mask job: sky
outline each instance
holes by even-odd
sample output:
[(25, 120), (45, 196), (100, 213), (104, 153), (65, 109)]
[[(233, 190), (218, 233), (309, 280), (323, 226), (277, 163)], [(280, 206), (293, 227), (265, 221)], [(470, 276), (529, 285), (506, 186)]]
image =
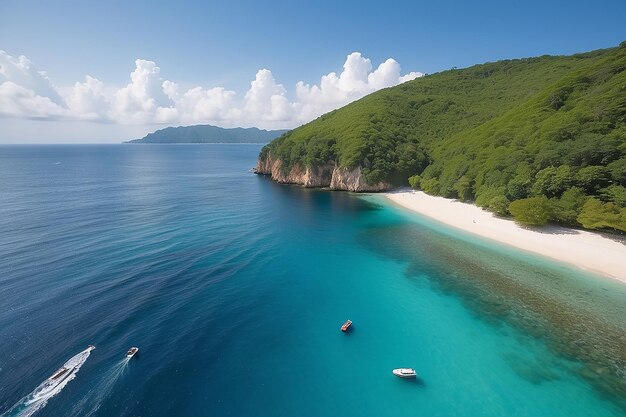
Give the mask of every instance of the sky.
[(626, 0), (566, 1), (481, 1), (445, 0), (417, 1), (313, 1), (309, 2), (253, 1), (64, 1), (0, 0), (0, 143), (118, 143), (170, 125), (212, 124), (225, 127), (293, 128), (374, 91), (456, 66), (460, 68), (483, 62), (550, 54), (568, 54), (615, 46), (626, 39)]

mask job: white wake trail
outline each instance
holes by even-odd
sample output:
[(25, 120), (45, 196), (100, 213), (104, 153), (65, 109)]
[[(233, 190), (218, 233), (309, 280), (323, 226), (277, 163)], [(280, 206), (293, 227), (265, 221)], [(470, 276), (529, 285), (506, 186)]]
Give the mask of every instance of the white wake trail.
[(27, 417), (31, 416), (46, 405), (49, 399), (56, 395), (72, 380), (73, 380), (80, 369), (89, 356), (94, 347), (90, 347), (71, 358), (56, 372), (50, 377), (43, 382), (32, 392), (23, 398), (10, 409), (1, 415), (0, 417)]
[(102, 375), (101, 379), (96, 384), (93, 388), (88, 391), (85, 395), (73, 408), (69, 416), (87, 417), (93, 415), (100, 407), (102, 403), (109, 395), (118, 379), (123, 375), (128, 366), (129, 358), (126, 358), (112, 366), (112, 368)]

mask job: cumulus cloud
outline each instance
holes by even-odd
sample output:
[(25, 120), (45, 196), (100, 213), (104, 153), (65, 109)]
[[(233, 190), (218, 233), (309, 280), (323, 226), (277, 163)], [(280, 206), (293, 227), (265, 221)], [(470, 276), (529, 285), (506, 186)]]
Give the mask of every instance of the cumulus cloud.
[(33, 90), (17, 84), (11, 81), (5, 81), (0, 86), (0, 115), (12, 117), (22, 117), (32, 119), (57, 119), (62, 117), (68, 115), (68, 111), (50, 98), (39, 95)]
[(101, 81), (91, 76), (87, 75), (84, 83), (76, 82), (70, 95), (67, 102), (70, 110), (72, 114), (81, 119), (98, 121), (106, 120), (108, 111), (110, 104), (104, 93), (104, 87)]
[(267, 69), (260, 69), (243, 96), (222, 87), (207, 88), (200, 86), (181, 91), (178, 84), (162, 77), (160, 69), (154, 61), (137, 59), (128, 84), (122, 87), (106, 86), (94, 76), (86, 75), (84, 82), (76, 82), (73, 87), (61, 90), (56, 88), (45, 73), (37, 70), (25, 56), (15, 58), (0, 50), (0, 117), (48, 119), (70, 119), (121, 124), (133, 124), (214, 123), (226, 126), (256, 126), (268, 128), (294, 127), (375, 91), (417, 78), (423, 74), (413, 71), (402, 76), (400, 64), (391, 57), (374, 69), (370, 60), (357, 51), (348, 55), (340, 73), (332, 72), (322, 76), (318, 84), (309, 85), (301, 81), (295, 85), (294, 98), (290, 100), (287, 89), (275, 79), (271, 71)]
[[(155, 62), (141, 59), (136, 59), (135, 64), (135, 69), (131, 74), (131, 81), (127, 86), (120, 89), (116, 92), (111, 111), (111, 118), (122, 123), (138, 124), (151, 122), (160, 123), (168, 123), (176, 121), (178, 113), (166, 91), (166, 85), (160, 75), (160, 69)], [(169, 89), (172, 83), (168, 83)]]
[(246, 117), (252, 120), (256, 119), (262, 121), (290, 121), (293, 113), (293, 107), (285, 95), (286, 91), (284, 87), (276, 82), (270, 70), (262, 69), (257, 72), (255, 80), (251, 82), (250, 88), (245, 95), (243, 109)]
[(7, 117), (21, 117), (37, 119), (50, 117), (55, 118), (61, 117), (66, 113), (65, 104), (63, 100), (44, 72), (38, 71), (26, 57), (22, 55), (16, 58), (11, 56), (4, 51), (0, 50), (0, 115)]
[(235, 92), (218, 87), (207, 89), (200, 87), (191, 88), (181, 96), (178, 95), (178, 87), (175, 83), (165, 82), (164, 89), (172, 100), (173, 100), (178, 111), (182, 122), (191, 123), (202, 121), (225, 121), (236, 120), (240, 118), (241, 111), (235, 105)]
[(370, 60), (364, 57), (358, 52), (352, 52), (347, 58), (344, 64), (342, 73), (338, 76), (334, 71), (321, 77), (320, 84), (311, 86), (299, 81), (296, 86), (297, 106), (299, 110), (298, 122), (307, 122), (322, 114), (347, 104), (368, 94), (383, 88), (390, 87), (416, 78), (425, 75), (414, 71), (401, 77), (401, 68), (399, 63), (391, 58), (380, 64), (376, 70), (372, 71), (372, 65)]

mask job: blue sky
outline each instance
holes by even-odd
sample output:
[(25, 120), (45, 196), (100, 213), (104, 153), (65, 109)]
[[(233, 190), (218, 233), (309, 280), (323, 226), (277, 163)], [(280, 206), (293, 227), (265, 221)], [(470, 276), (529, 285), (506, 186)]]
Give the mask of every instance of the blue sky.
[[(614, 46), (626, 39), (626, 1), (516, 1), (310, 2), (303, 5), (292, 2), (51, 1), (0, 0), (0, 48), (5, 66), (15, 66), (10, 75), (0, 73), (0, 84), (7, 83), (0, 97), (0, 142), (46, 142), (67, 141), (118, 142), (170, 124), (210, 123), (224, 126), (253, 125), (268, 128), (294, 127), (321, 113), (375, 90), (426, 73), (501, 59), (549, 54), (566, 54)], [(49, 83), (60, 95), (50, 98), (43, 83)], [(325, 90), (321, 77), (335, 71), (337, 79), (328, 79)], [(142, 78), (132, 86), (131, 72)], [(37, 71), (46, 71), (45, 79), (39, 81)], [(389, 57), (395, 61), (379, 68)], [(367, 76), (381, 69), (371, 80)]]

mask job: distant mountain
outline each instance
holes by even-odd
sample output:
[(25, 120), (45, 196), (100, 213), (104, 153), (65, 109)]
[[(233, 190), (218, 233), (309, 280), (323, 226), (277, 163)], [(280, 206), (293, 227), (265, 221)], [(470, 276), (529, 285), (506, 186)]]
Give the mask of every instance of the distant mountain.
[(126, 143), (267, 143), (287, 132), (287, 130), (266, 130), (255, 128), (230, 128), (228, 129), (210, 125), (197, 125), (191, 126), (168, 127), (149, 134), (142, 138), (129, 141)]

